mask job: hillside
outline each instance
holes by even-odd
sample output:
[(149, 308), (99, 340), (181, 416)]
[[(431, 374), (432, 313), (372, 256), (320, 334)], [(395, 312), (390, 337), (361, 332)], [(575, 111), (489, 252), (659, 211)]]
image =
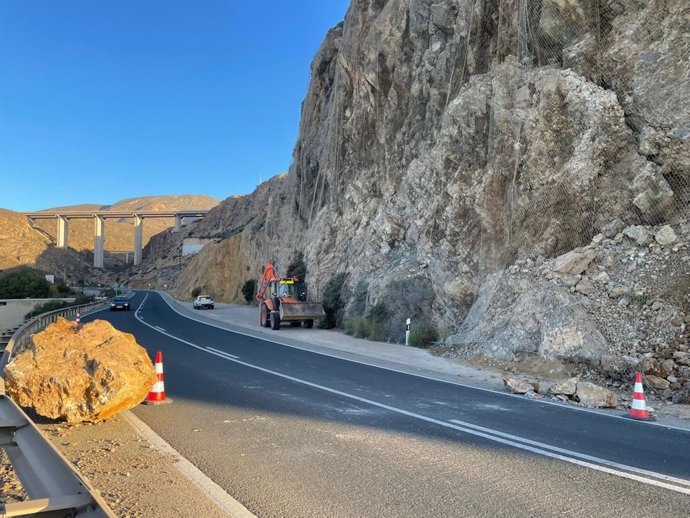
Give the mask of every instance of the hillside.
[(552, 360), (614, 378), (625, 378), (640, 365), (659, 378), (659, 390), (667, 395), (690, 392), (690, 374), (685, 327), (690, 318), (687, 277), (690, 269), (687, 201), (690, 197), (690, 107), (687, 56), (690, 51), (690, 8), (685, 0), (622, 1), (590, 0), (496, 1), (365, 0), (352, 3), (342, 24), (329, 31), (312, 64), (312, 79), (302, 107), (300, 134), (288, 175), (268, 181), (249, 196), (225, 200), (184, 235), (216, 239), (186, 266), (169, 264), (182, 237), (166, 233), (150, 241), (148, 263), (137, 273), (138, 282), (176, 284), (176, 295), (187, 298), (193, 286), (211, 285), (226, 300), (236, 300), (243, 281), (259, 277), (264, 261), (274, 259), (282, 271), (297, 252), (304, 252), (311, 292), (318, 295), (339, 272), (346, 275), (341, 292), (349, 316), (370, 316), (373, 307), (389, 315), (387, 337), (399, 340), (405, 318), (430, 325), (445, 344), (443, 354), (521, 362)]
[(37, 232), (28, 225), (26, 217), (11, 211), (0, 209), (0, 270), (22, 265), (34, 264), (38, 256), (47, 249), (51, 242), (48, 237)]
[[(133, 248), (133, 225), (131, 220), (107, 220), (105, 233), (106, 239), (106, 270), (93, 269), (93, 220), (70, 220), (68, 243), (69, 250), (55, 249), (56, 225), (55, 220), (36, 220), (37, 229), (30, 226), (25, 216), (11, 211), (0, 209), (0, 270), (21, 265), (33, 266), (72, 282), (92, 280), (96, 282), (110, 282), (125, 266), (126, 255), (117, 252), (128, 252), (130, 261)], [(96, 204), (85, 204), (44, 210), (52, 211), (57, 209), (71, 211), (98, 210), (103, 211), (171, 210), (210, 209), (219, 203), (212, 197), (201, 195), (180, 195), (176, 196), (155, 196), (127, 199), (108, 206)], [(154, 235), (174, 225), (172, 218), (144, 220), (144, 245)]]
[[(101, 205), (89, 204), (70, 207), (60, 207), (66, 210), (89, 210), (134, 212), (138, 210), (164, 210), (209, 209), (218, 204), (218, 200), (208, 196), (200, 195), (189, 195), (175, 196), (150, 196), (123, 200), (111, 205)], [(133, 223), (131, 219), (112, 220), (108, 219), (106, 223), (105, 238), (105, 250), (111, 252), (131, 252), (133, 248)], [(80, 251), (84, 250), (93, 251), (93, 220), (72, 220), (70, 224), (68, 242), (70, 247)], [(147, 243), (151, 237), (174, 225), (174, 220), (170, 218), (144, 220), (144, 233), (143, 244)], [(37, 226), (49, 235), (54, 241), (56, 236), (56, 223), (51, 220), (36, 220)]]

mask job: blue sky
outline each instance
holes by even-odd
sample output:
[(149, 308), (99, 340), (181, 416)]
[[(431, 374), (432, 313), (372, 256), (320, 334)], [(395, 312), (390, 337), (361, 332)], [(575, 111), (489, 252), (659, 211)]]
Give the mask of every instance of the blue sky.
[(343, 19), (350, 0), (298, 0), (294, 1), (186, 0), (0, 0), (0, 208), (22, 212), (85, 203), (110, 204), (125, 198), (169, 194), (207, 194), (220, 199), (253, 191), (259, 181), (288, 170), (297, 137), (301, 103), (308, 87), (311, 61), (328, 30)]

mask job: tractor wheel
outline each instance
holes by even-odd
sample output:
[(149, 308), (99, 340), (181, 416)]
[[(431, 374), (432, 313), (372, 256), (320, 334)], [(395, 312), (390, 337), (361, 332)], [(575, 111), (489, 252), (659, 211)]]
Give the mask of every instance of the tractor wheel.
[(270, 318), (270, 325), (273, 330), (278, 330), (280, 327), (280, 317), (278, 313), (271, 313)]
[(266, 305), (262, 304), (260, 311), (260, 325), (263, 327), (268, 327), (270, 326), (270, 322), (268, 309)]
[(312, 328), (314, 324), (314, 320), (313, 319), (309, 319), (304, 321), (304, 327), (308, 329), (310, 329)]

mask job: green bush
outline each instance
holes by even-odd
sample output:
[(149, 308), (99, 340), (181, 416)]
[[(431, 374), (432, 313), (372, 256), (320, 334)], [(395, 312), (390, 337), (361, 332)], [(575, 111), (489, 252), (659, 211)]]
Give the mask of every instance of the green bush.
[(385, 341), (385, 324), (379, 321), (375, 321), (369, 318), (362, 316), (355, 316), (343, 320), (343, 325), (345, 333), (358, 338), (362, 338), (374, 341)]
[(344, 330), (346, 334), (359, 338), (363, 338), (368, 339), (371, 333), (371, 322), (365, 317), (359, 316), (344, 319), (343, 324)]
[(249, 304), (253, 303), (256, 294), (257, 280), (255, 279), (250, 279), (245, 282), (241, 290), (246, 302)]
[(28, 319), (41, 314), (46, 313), (60, 309), (89, 303), (93, 301), (93, 297), (81, 295), (78, 295), (73, 302), (64, 300), (52, 300), (39, 305), (32, 311), (26, 314), (23, 318)]
[(195, 298), (200, 295), (202, 290), (201, 287), (195, 287), (191, 292), (192, 299), (193, 298)]
[(304, 283), (306, 281), (307, 269), (306, 263), (304, 261), (304, 255), (301, 251), (295, 255), (292, 261), (287, 268), (286, 277), (295, 277)]
[(343, 313), (344, 305), (342, 298), (342, 291), (346, 277), (346, 273), (340, 273), (331, 278), (327, 283), (324, 290), (324, 294), (322, 300), (323, 307), (326, 315), (319, 323), (320, 328), (330, 329), (341, 325)]
[(431, 346), (433, 343), (438, 341), (439, 335), (438, 331), (433, 325), (425, 323), (414, 325), (414, 322), (410, 333), (409, 346), (424, 348)]
[(385, 303), (379, 302), (370, 308), (366, 316), (371, 320), (377, 322), (383, 322), (389, 319), (390, 313)]
[(46, 298), (51, 296), (51, 285), (40, 272), (28, 267), (21, 267), (15, 269), (9, 270), (0, 275), (0, 298), (10, 299), (25, 298)]

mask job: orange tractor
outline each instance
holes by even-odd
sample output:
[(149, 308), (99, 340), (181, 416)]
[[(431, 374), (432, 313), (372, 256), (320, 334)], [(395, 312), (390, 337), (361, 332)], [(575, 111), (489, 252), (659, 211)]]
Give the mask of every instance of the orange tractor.
[(322, 304), (318, 302), (308, 302), (304, 301), (306, 291), (303, 283), (295, 277), (281, 277), (276, 274), (272, 264), (267, 262), (256, 298), (259, 302), (260, 318), (260, 325), (264, 327), (270, 327), (275, 330), (279, 329), (281, 322), (286, 321), (295, 326), (302, 324), (307, 328), (312, 328), (315, 320), (323, 318), (325, 314)]

